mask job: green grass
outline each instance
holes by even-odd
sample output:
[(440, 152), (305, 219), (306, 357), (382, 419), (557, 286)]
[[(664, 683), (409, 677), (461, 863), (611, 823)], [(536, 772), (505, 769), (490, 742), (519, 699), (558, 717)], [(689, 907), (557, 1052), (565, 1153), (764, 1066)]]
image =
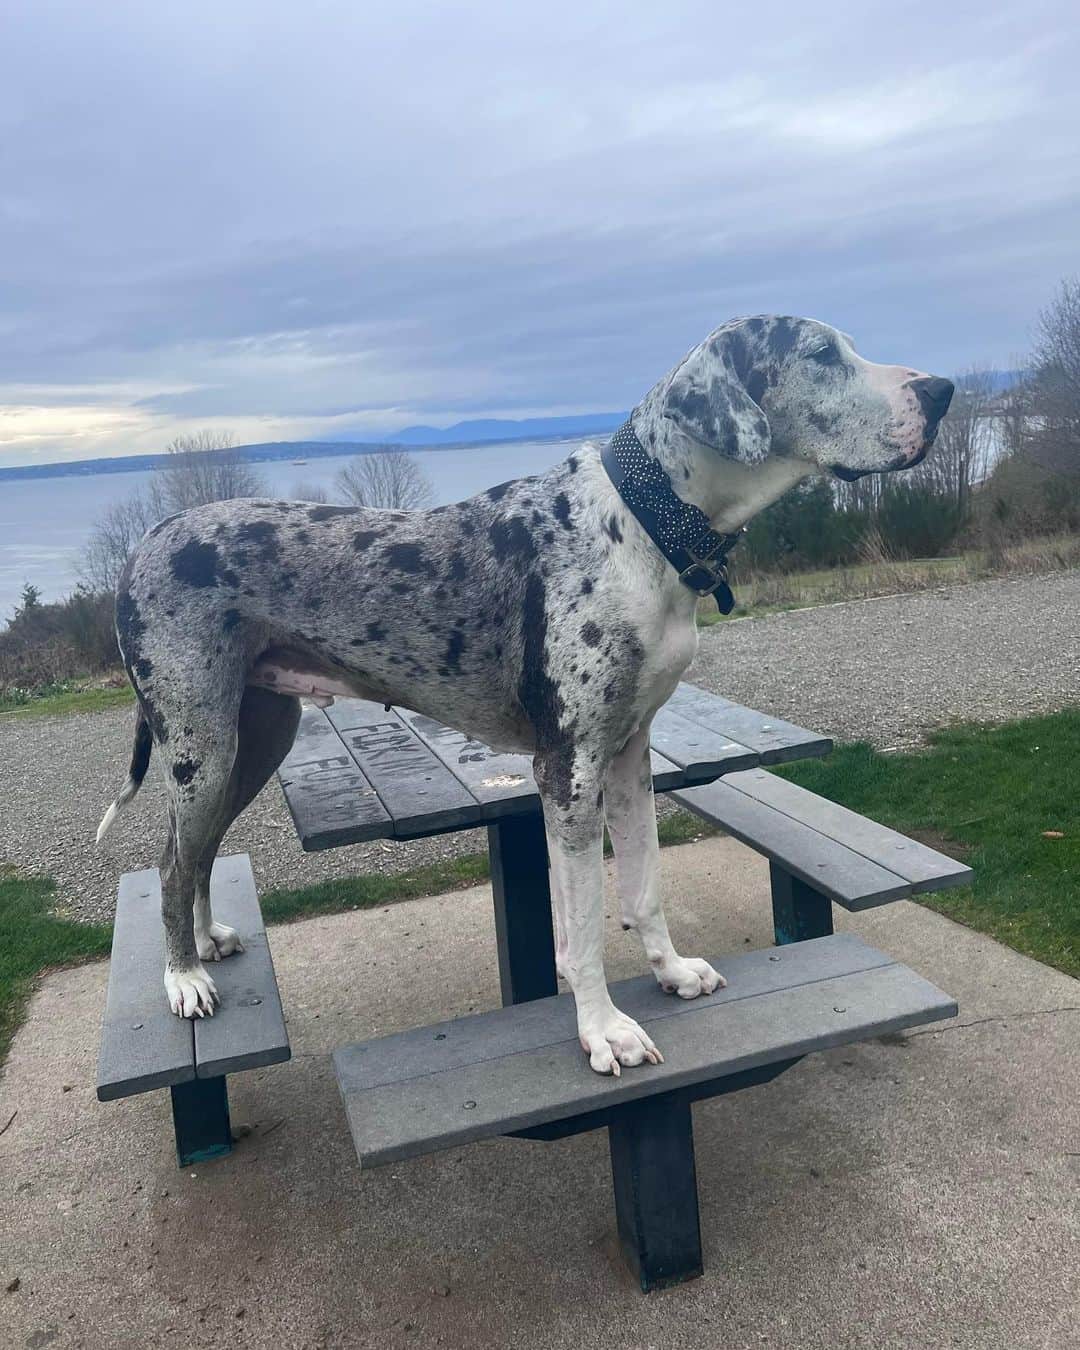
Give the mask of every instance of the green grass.
[(976, 872), (973, 887), (919, 896), (918, 901), (1075, 977), (1080, 977), (1080, 708), (993, 727), (959, 726), (934, 733), (926, 750), (909, 754), (880, 754), (864, 744), (841, 747), (825, 760), (794, 764), (778, 771), (791, 780), (967, 862)]
[(0, 693), (0, 716), (10, 718), (95, 712), (132, 703), (135, 695), (128, 684), (114, 687), (84, 687), (70, 681), (36, 690), (11, 690)]
[(20, 1021), (34, 979), (49, 967), (107, 956), (111, 945), (111, 926), (83, 924), (56, 916), (52, 911), (54, 884), (48, 878), (19, 876), (10, 869), (0, 868), (0, 1061), (2, 1065), (11, 1038)]

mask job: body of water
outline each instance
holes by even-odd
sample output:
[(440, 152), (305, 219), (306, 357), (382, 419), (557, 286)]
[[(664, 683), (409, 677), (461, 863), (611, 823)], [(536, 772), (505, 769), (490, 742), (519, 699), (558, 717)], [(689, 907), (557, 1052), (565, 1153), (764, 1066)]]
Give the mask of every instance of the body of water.
[[(38, 586), (45, 601), (60, 599), (77, 586), (81, 553), (96, 520), (106, 508), (142, 487), (153, 474), (144, 472), (0, 482), (0, 628), (10, 618), (26, 581)], [(524, 442), (459, 449), (410, 452), (433, 485), (435, 506), (461, 500), (501, 482), (538, 473), (567, 457), (581, 439), (564, 442)], [(313, 458), (305, 463), (278, 461), (256, 464), (271, 497), (291, 497), (299, 485), (324, 487), (334, 500), (333, 479), (354, 456)]]

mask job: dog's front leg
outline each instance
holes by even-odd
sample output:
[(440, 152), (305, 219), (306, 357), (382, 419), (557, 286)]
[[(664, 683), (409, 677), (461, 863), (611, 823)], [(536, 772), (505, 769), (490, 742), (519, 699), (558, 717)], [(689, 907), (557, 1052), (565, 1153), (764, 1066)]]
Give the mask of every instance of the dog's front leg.
[(617, 888), (624, 928), (637, 930), (650, 965), (662, 988), (688, 999), (724, 986), (725, 980), (703, 959), (681, 957), (672, 945), (659, 893), (659, 851), (649, 749), (649, 723), (637, 730), (612, 762), (607, 775), (604, 797), (607, 823), (615, 855)]
[(580, 1042), (596, 1072), (618, 1075), (622, 1066), (662, 1062), (662, 1057), (643, 1028), (616, 1008), (608, 992), (603, 963), (604, 925), (602, 845), (603, 817), (599, 776), (590, 771), (580, 776), (574, 772), (574, 762), (562, 762), (553, 755), (537, 755), (533, 766), (543, 802), (553, 892), (560, 933), (559, 967), (574, 993)]

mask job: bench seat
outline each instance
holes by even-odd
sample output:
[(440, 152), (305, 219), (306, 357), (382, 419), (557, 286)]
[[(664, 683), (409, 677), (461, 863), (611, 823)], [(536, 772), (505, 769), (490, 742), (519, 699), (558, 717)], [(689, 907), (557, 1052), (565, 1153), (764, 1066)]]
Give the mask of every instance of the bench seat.
[(230, 1150), (225, 1081), (226, 1074), (288, 1060), (290, 1049), (276, 979), (249, 858), (246, 854), (216, 859), (211, 878), (211, 904), (215, 919), (238, 930), (246, 950), (209, 966), (225, 1015), (191, 1020), (176, 1017), (168, 1008), (162, 979), (165, 957), (164, 932), (160, 916), (160, 877), (156, 868), (123, 875), (119, 888), (106, 1007), (98, 1062), (97, 1095), (104, 1102), (164, 1087), (171, 1089), (180, 1165)]
[(763, 769), (735, 772), (711, 784), (676, 790), (668, 794), (679, 805), (720, 828), (770, 859), (777, 942), (781, 943), (832, 933), (830, 901), (854, 912), (948, 887), (970, 884), (973, 874), (969, 866)]
[(601, 1127), (608, 1128), (617, 1227), (624, 1257), (645, 1292), (694, 1278), (703, 1270), (691, 1103), (767, 1082), (809, 1053), (957, 1015), (954, 1001), (921, 977), (848, 933), (716, 960), (729, 985), (711, 996), (687, 1001), (663, 994), (651, 974), (612, 985), (614, 1003), (641, 1023), (661, 1046), (666, 1062), (624, 1070), (619, 1078), (593, 1074), (578, 1043), (573, 997), (562, 994), (347, 1046), (334, 1052), (334, 1063), (352, 1135), (362, 1166), (386, 1164), (500, 1134), (546, 1140)]
[(664, 1064), (624, 1070), (618, 1078), (593, 1073), (578, 1043), (573, 998), (567, 993), (340, 1048), (333, 1057), (360, 1163), (373, 1166), (630, 1103), (646, 1097), (692, 1087), (819, 1050), (956, 1015), (955, 1001), (907, 968), (848, 933), (792, 945), (781, 954), (769, 949), (720, 958), (713, 963), (729, 984), (707, 999), (683, 1000), (664, 994), (650, 974), (611, 985), (615, 1005), (638, 1021), (662, 1047)]

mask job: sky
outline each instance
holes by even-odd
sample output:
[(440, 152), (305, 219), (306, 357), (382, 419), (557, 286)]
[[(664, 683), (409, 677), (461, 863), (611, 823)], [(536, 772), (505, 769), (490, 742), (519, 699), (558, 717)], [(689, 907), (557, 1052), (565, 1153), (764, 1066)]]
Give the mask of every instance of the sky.
[(1070, 3), (849, 3), (544, 0), (544, 4), (238, 0), (148, 6), (144, 0), (7, 0), (0, 60), (0, 466), (161, 450), (172, 436), (206, 427), (230, 429), (238, 441), (374, 439), (410, 424), (629, 408), (694, 344), (731, 315), (772, 312), (813, 315), (852, 333), (862, 354), (949, 375), (973, 363), (1015, 364), (1060, 277), (1080, 272), (1080, 28)]

